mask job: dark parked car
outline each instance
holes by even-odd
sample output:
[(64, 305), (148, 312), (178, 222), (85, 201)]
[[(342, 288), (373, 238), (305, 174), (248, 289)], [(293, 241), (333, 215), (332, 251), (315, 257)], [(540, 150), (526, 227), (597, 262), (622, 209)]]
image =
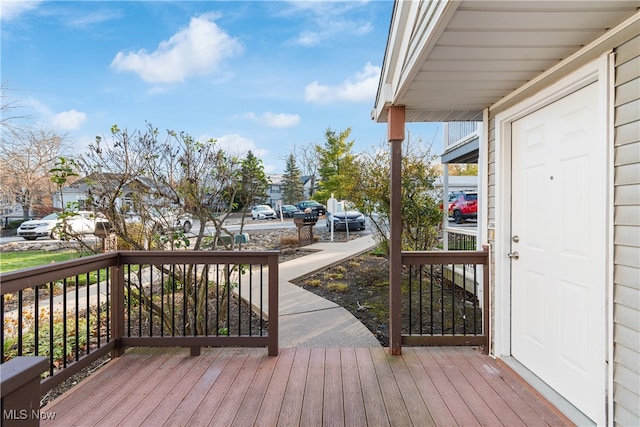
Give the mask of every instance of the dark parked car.
[(314, 200), (301, 201), (303, 202), (298, 203), (297, 207), (299, 210), (304, 212), (307, 209), (312, 209), (310, 210), (320, 216), (321, 215), (325, 215), (326, 211), (326, 206)]
[[(294, 213), (299, 212), (299, 209), (294, 205), (284, 205), (281, 207), (282, 215), (285, 218), (293, 218), (294, 214)], [(280, 218), (280, 209), (276, 209), (276, 213)]]
[(449, 216), (452, 216), (457, 224), (461, 224), (467, 219), (477, 219), (477, 192), (460, 192), (458, 193), (453, 193), (453, 200), (450, 194)]
[(365, 230), (365, 216), (360, 211), (353, 209), (354, 210), (343, 211), (326, 214), (326, 223), (327, 227), (330, 227), (332, 221), (334, 225), (334, 230), (346, 230), (348, 224), (349, 230)]

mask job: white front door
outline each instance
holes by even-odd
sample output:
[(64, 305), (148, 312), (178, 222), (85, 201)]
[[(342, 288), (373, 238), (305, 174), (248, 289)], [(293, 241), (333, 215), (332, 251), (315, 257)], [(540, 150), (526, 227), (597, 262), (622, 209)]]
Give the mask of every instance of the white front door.
[(511, 352), (514, 357), (584, 413), (598, 423), (605, 422), (605, 380), (606, 376), (605, 307), (607, 204), (607, 178), (606, 141), (600, 140), (602, 121), (599, 115), (597, 84), (593, 83), (512, 123), (512, 271), (512, 323)]

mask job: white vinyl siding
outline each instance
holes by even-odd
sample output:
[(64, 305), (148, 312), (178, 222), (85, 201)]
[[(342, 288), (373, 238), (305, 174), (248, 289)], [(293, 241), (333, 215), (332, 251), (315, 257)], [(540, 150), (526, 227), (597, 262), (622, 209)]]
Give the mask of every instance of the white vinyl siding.
[(614, 424), (619, 425), (640, 425), (640, 318), (640, 105), (640, 35), (615, 49), (615, 106), (614, 121), (615, 125), (614, 172), (614, 341)]

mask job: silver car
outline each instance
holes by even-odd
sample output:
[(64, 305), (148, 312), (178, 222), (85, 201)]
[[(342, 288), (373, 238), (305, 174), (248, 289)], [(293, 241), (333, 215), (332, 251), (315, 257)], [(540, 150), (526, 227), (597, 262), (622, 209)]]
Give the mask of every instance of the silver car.
[(334, 230), (339, 230), (341, 229), (346, 230), (348, 225), (349, 230), (365, 230), (365, 216), (359, 211), (354, 209), (354, 210), (341, 211), (332, 213), (328, 212), (326, 214), (326, 223), (327, 227), (331, 227), (331, 222), (333, 222)]

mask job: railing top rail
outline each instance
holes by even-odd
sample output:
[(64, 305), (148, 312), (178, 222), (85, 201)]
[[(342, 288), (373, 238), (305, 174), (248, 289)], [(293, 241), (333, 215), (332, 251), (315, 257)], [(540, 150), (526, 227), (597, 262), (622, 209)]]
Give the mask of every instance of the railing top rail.
[(154, 264), (234, 264), (268, 263), (269, 259), (276, 258), (279, 256), (279, 251), (121, 251), (118, 252), (119, 264), (133, 264), (137, 263)]
[(16, 292), (23, 289), (40, 285), (63, 278), (78, 275), (108, 267), (117, 265), (117, 253), (109, 253), (93, 255), (46, 265), (28, 268), (4, 273), (0, 274), (0, 294), (4, 294)]
[(4, 295), (65, 278), (109, 267), (126, 264), (257, 264), (277, 263), (279, 251), (121, 251), (89, 256), (57, 263), (13, 271), (0, 274), (0, 294)]
[(477, 229), (471, 230), (470, 229), (458, 228), (449, 227), (445, 226), (442, 231), (445, 231), (449, 233), (462, 234), (462, 235), (475, 236), (478, 234)]
[(438, 264), (488, 264), (488, 251), (484, 250), (478, 251), (402, 251), (402, 264), (407, 265)]

